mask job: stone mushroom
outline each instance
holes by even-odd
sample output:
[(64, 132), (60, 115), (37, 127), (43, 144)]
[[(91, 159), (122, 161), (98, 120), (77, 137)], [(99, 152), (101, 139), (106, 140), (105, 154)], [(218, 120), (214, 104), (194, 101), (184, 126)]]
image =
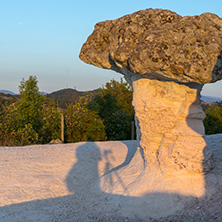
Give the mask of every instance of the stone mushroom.
[(94, 30), (82, 47), (80, 54), (80, 59), (85, 62), (106, 69), (111, 69), (124, 75), (125, 79), (133, 86), (133, 105), (135, 109), (135, 115), (137, 130), (137, 139), (140, 146), (143, 150), (146, 161), (150, 166), (159, 166), (162, 170), (171, 168), (175, 170), (180, 170), (182, 169), (199, 172), (205, 172), (210, 171), (213, 167), (212, 155), (205, 141), (205, 131), (203, 123), (205, 115), (200, 106), (200, 94), (203, 84), (215, 82), (222, 79), (222, 19), (215, 14), (205, 13), (199, 16), (187, 16), (183, 17), (169, 10), (155, 9), (146, 9), (120, 18), (115, 20), (97, 23)]

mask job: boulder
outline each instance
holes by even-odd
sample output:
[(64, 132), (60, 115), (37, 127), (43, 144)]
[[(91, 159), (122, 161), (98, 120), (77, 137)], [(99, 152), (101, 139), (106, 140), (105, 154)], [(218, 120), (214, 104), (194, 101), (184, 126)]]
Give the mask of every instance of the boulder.
[(205, 13), (199, 16), (188, 16), (182, 17), (174, 12), (160, 9), (147, 9), (110, 21), (101, 22), (95, 25), (95, 29), (84, 44), (80, 53), (80, 59), (85, 62), (106, 69), (111, 69), (122, 74), (133, 87), (133, 101), (137, 130), (137, 140), (150, 167), (158, 167), (164, 172), (169, 169), (202, 172), (210, 171), (213, 167), (213, 160), (210, 150), (205, 141), (205, 132), (203, 122), (205, 116), (200, 106), (200, 94), (203, 84), (215, 82), (222, 79), (222, 19), (215, 14)]
[(59, 139), (55, 139), (57, 140), (52, 140), (51, 139), (50, 144), (63, 144), (63, 141)]

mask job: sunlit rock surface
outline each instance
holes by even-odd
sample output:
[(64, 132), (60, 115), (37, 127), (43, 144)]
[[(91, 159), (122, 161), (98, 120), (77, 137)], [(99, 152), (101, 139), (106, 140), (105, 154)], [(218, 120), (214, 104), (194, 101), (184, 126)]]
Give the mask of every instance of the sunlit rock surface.
[(158, 80), (153, 80), (140, 78), (133, 81), (134, 94), (133, 97), (133, 103), (136, 112), (137, 126), (137, 131), (141, 146), (144, 150), (145, 157), (149, 165), (158, 165), (164, 173), (170, 168), (177, 170), (184, 169), (200, 172), (209, 170), (213, 168), (212, 156), (208, 146), (206, 144), (204, 136), (205, 132), (202, 120), (204, 119), (205, 115), (199, 103), (200, 93), (202, 86), (198, 84), (181, 85), (172, 81), (166, 82), (162, 82)]
[(37, 145), (22, 147), (0, 147), (0, 173), (1, 177), (0, 188), (0, 222), (17, 221), (40, 221), (44, 222), (53, 221), (112, 221), (116, 222), (123, 221), (156, 221), (155, 217), (159, 221), (204, 221), (222, 221), (222, 134), (216, 135), (206, 136), (207, 143), (212, 148), (215, 159), (215, 166), (213, 170), (205, 175), (198, 173), (181, 170), (161, 174), (161, 169), (147, 166), (145, 165), (136, 141), (80, 142), (82, 143), (64, 144)]
[(202, 121), (205, 117), (200, 105), (200, 94), (203, 84), (208, 83), (215, 82), (222, 79), (222, 19), (215, 14), (205, 13), (199, 16), (190, 16), (182, 17), (168, 10), (156, 9), (149, 9), (137, 12), (112, 21), (107, 21), (96, 24), (95, 29), (83, 46), (80, 55), (80, 59), (87, 63), (103, 68), (111, 69), (124, 75), (127, 81), (132, 85), (134, 93), (133, 100), (136, 115), (137, 135), (138, 142), (142, 148), (146, 161), (150, 167), (158, 166), (164, 173), (169, 169), (180, 170), (187, 170), (199, 172), (205, 172), (210, 171), (213, 167), (213, 162), (211, 153), (208, 146), (206, 145), (204, 127)]
[(129, 71), (134, 74), (144, 75), (149, 78), (172, 79), (175, 81), (186, 83), (193, 81), (202, 84), (214, 82), (222, 78), (222, 58), (221, 54), (222, 48), (222, 19), (215, 14), (205, 13), (199, 16), (188, 16), (182, 17), (168, 10), (156, 9), (147, 9), (123, 17), (116, 20), (101, 22), (95, 25), (95, 29), (83, 46), (80, 55), (80, 59), (87, 63), (103, 68), (112, 69), (125, 75)]

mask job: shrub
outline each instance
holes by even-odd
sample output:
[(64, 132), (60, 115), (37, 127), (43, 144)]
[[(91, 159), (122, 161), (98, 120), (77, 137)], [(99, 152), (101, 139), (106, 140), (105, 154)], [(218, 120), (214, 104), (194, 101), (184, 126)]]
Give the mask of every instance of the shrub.
[(39, 131), (39, 142), (42, 143), (48, 143), (52, 140), (59, 139), (61, 136), (61, 116), (55, 104), (56, 103), (50, 102), (49, 103), (44, 105), (43, 107), (42, 114), (42, 126)]
[(79, 98), (76, 102), (69, 105), (67, 110), (65, 113), (65, 138), (66, 142), (92, 141), (99, 141), (104, 140), (106, 139), (105, 128), (103, 122), (96, 112), (97, 111), (89, 110), (87, 107), (87, 103), (88, 105), (89, 98), (85, 97), (87, 98), (81, 97), (83, 98)]
[(96, 95), (88, 105), (89, 109), (97, 111), (99, 115), (103, 120), (105, 125), (106, 134), (109, 140), (125, 140), (131, 138), (131, 123), (134, 119), (134, 110), (132, 104), (132, 95), (133, 95), (131, 87), (125, 82), (121, 78), (121, 82), (119, 82), (112, 80), (108, 83), (106, 83), (105, 87)]
[(131, 139), (131, 119), (124, 111), (120, 110), (119, 110), (115, 112), (106, 120), (106, 130), (107, 136), (109, 139), (110, 140), (127, 140)]
[(204, 121), (205, 128), (206, 134), (211, 134), (222, 133), (222, 107), (220, 106), (215, 105), (210, 107), (205, 111), (206, 117)]
[(15, 145), (21, 145), (21, 146), (25, 145), (29, 145), (37, 143), (38, 139), (38, 135), (34, 129), (33, 128), (31, 124), (26, 124), (24, 128), (22, 128), (18, 129), (18, 130), (14, 136), (14, 141)]

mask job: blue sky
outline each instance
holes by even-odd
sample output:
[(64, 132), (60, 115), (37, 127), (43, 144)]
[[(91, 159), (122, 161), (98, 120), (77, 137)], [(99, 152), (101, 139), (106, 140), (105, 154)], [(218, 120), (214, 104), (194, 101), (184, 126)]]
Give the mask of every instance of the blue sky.
[[(94, 25), (98, 22), (111, 19), (115, 19), (124, 15), (148, 8), (158, 8), (169, 9), (183, 16), (188, 15), (198, 15), (207, 12), (212, 12), (222, 17), (222, 0), (188, 0), (184, 1), (172, 0), (131, 0), (114, 0), (110, 1), (98, 0), (83, 0), (79, 1), (75, 0), (0, 0), (0, 89), (6, 89), (17, 93), (20, 82), (23, 78), (27, 79), (31, 75), (37, 76), (40, 90), (46, 92), (50, 92), (67, 87), (74, 88), (78, 90), (91, 90), (100, 87), (113, 78), (119, 80), (121, 75), (112, 71), (100, 69), (84, 63), (79, 60), (78, 56), (82, 45), (93, 30)], [(222, 96), (222, 81), (217, 83), (205, 86), (203, 90), (203, 95)]]

